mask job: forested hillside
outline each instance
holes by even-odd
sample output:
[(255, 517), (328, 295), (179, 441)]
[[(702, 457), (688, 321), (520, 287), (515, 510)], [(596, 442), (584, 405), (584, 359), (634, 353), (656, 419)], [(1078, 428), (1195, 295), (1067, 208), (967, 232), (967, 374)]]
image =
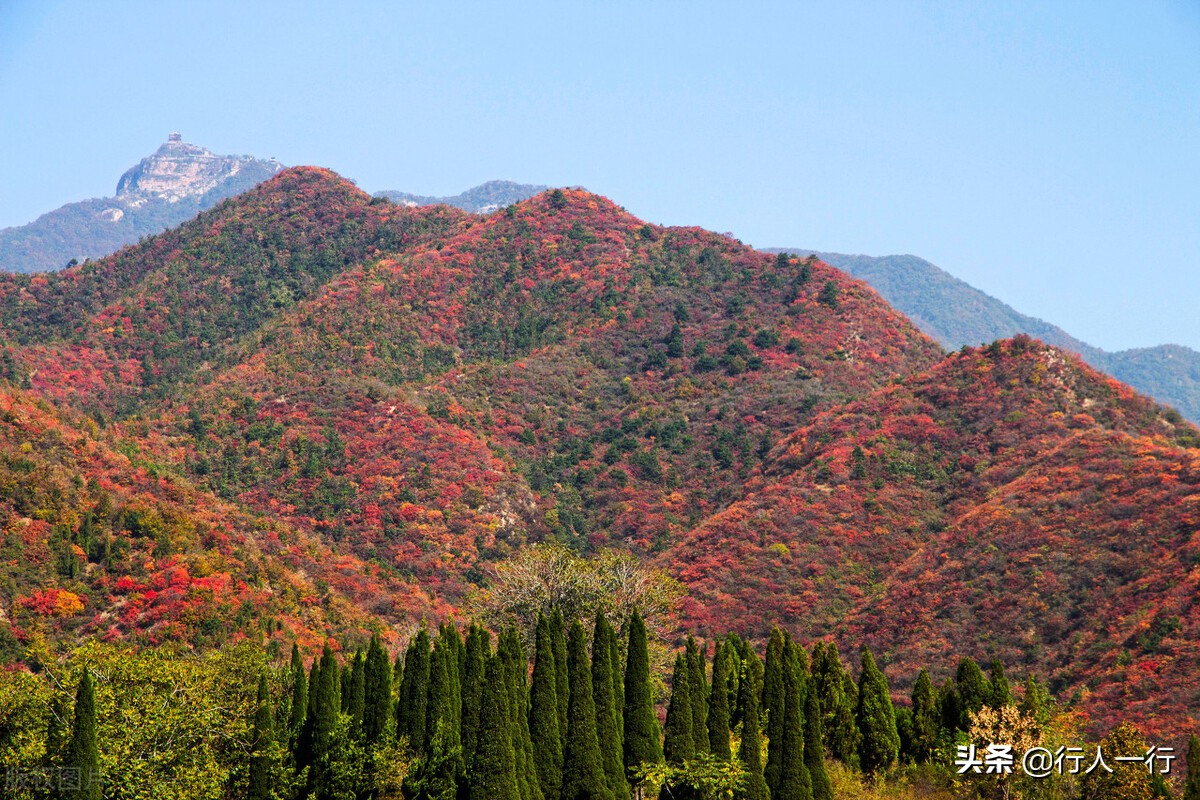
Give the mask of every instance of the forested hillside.
[(716, 638), (729, 629), (760, 645), (777, 624), (801, 640), (870, 646), (906, 694), (920, 664), (994, 658), (1046, 677), (1063, 701), (1077, 700), (1098, 732), (1126, 718), (1159, 735), (1196, 725), (1194, 612), (1200, 474), (1195, 427), (1056, 349), (1022, 338), (950, 356), (865, 285), (813, 257), (765, 254), (703, 229), (649, 226), (606, 199), (580, 190), (551, 190), (483, 217), (445, 207), (406, 207), (367, 195), (326, 169), (288, 171), (174, 229), (106, 258), (49, 275), (0, 277), (1, 380), (11, 413), (0, 419), (0, 524), (5, 532), (0, 634), (8, 662), (28, 665), (34, 646), (69, 647), (93, 637), (146, 646), (170, 640), (203, 650), (248, 639), (282, 655), (297, 641), (309, 657), (328, 640), (350, 648), (375, 632), (392, 649), (422, 622), (466, 621), (506, 567), (536, 543), (557, 543), (578, 554), (622, 554), (674, 576), (686, 597), (661, 624), (668, 642), (681, 630)]

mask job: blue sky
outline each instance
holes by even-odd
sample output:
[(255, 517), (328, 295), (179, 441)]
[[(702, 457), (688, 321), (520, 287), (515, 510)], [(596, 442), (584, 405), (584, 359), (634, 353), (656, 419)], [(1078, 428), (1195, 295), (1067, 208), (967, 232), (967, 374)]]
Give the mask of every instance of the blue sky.
[(449, 195), (491, 178), (589, 187), (654, 223), (702, 225), (758, 246), (789, 246), (867, 254), (914, 253), (1027, 312), (1109, 350), (1174, 342), (1200, 347), (1200, 1), (1128, 2), (880, 3), (369, 3), (239, 2), (181, 3), (0, 0), (0, 226), (20, 224), (68, 201), (111, 194), (120, 174), (176, 130), (209, 149), (331, 167), (366, 188)]

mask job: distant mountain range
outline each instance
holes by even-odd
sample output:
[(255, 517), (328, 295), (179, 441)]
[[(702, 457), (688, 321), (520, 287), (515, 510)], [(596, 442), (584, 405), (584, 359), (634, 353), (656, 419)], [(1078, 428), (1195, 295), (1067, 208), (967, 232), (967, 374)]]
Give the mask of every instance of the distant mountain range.
[(867, 282), (896, 308), (904, 313), (922, 330), (950, 350), (974, 346), (1024, 333), (1079, 355), (1090, 365), (1110, 374), (1158, 400), (1174, 407), (1192, 422), (1200, 422), (1200, 353), (1187, 347), (1172, 344), (1110, 352), (1081, 341), (1055, 325), (1021, 313), (923, 259), (908, 254), (877, 257), (782, 248), (802, 255), (815, 254), (821, 259)]
[(25, 225), (0, 229), (0, 271), (24, 273), (59, 270), (73, 260), (78, 262), (111, 254), (121, 247), (183, 223), (228, 197), (238, 195), (279, 172), (284, 166), (273, 160), (261, 160), (248, 156), (222, 156), (183, 140), (179, 133), (172, 133), (158, 150), (124, 173), (119, 180), (114, 196), (69, 203)]
[(375, 197), (383, 197), (395, 203), (412, 207), (444, 204), (475, 213), (489, 213), (509, 205), (529, 198), (550, 188), (546, 186), (521, 184), (510, 181), (493, 180), (453, 196), (442, 197), (424, 196), (389, 190), (376, 193)]

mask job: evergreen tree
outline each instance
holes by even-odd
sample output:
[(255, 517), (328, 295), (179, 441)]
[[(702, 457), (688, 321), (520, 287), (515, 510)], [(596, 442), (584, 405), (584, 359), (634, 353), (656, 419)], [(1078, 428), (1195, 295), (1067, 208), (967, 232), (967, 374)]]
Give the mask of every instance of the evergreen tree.
[(567, 716), (569, 701), (569, 676), (565, 622), (559, 609), (555, 608), (550, 618), (550, 625), (553, 649), (557, 671), (557, 692), (556, 697), (559, 707), (559, 727), (564, 737), (564, 744), (567, 727)]
[(392, 707), (392, 669), (380, 638), (376, 635), (372, 639), (368, 649), (364, 667), (364, 687), (363, 720), (362, 728), (364, 741), (369, 745), (380, 741), (386, 734)]
[(351, 666), (348, 699), (346, 709), (351, 721), (351, 729), (357, 735), (361, 735), (365, 708), (365, 657), (360, 649), (356, 653)]
[(77, 687), (74, 714), (74, 723), (63, 766), (78, 778), (78, 788), (64, 789), (63, 796), (69, 800), (100, 800), (102, 796), (101, 778), (99, 770), (99, 756), (97, 740), (94, 685), (90, 674), (86, 669)]
[(324, 647), (316, 677), (315, 696), (312, 730), (312, 768), (309, 774), (309, 787), (311, 792), (323, 799), (330, 796), (331, 790), (330, 779), (331, 775), (330, 760), (340, 707), (340, 670), (328, 642)]
[(474, 757), (478, 740), (478, 733), (485, 672), (490, 649), (490, 636), (487, 631), (473, 623), (469, 630), (465, 648), (466, 652), (463, 676), (461, 722), (461, 736), (464, 763), (469, 769)]
[(606, 622), (605, 629), (611, 666), (614, 698), (614, 707), (616, 719), (616, 732), (618, 743), (617, 751), (619, 755), (623, 751), (624, 723), (624, 697), (623, 674), (620, 656), (620, 644), (618, 634), (614, 626)]
[[(427, 756), (432, 752), (432, 740), (439, 720), (444, 720), (448, 729), (452, 729), (457, 733), (454, 715), (451, 710), (452, 698), (450, 683), (448, 659), (455, 658), (454, 653), (448, 653), (442, 642), (438, 641), (434, 646), (430, 657), (429, 678), (425, 707), (426, 717), (423, 727), (426, 739), (421, 743), (413, 742), (414, 747), (420, 746), (419, 752)], [(450, 746), (457, 745), (457, 742), (450, 742)]]
[(818, 643), (813, 650), (813, 682), (823, 714), (822, 725), (827, 753), (848, 766), (857, 766), (858, 731), (855, 726), (856, 691), (853, 681), (843, 666), (835, 643)]
[(298, 646), (294, 643), (292, 648), (290, 669), (292, 680), (291, 706), (288, 727), (293, 745), (303, 727), (306, 718), (308, 705), (308, 685), (302, 660), (299, 651)]
[[(741, 720), (740, 709), (738, 702), (740, 678), (742, 672), (743, 652), (742, 643), (739, 636), (731, 632), (725, 637), (724, 646), (727, 661), (726, 670), (726, 705), (729, 715), (729, 726), (732, 731)], [(710, 714), (712, 704), (710, 699)]]
[(939, 690), (939, 701), (940, 727), (948, 732), (952, 732), (958, 729), (961, 717), (959, 696), (953, 679), (948, 677)]
[(783, 730), (778, 791), (772, 791), (773, 800), (813, 800), (811, 777), (805, 763), (804, 750), (804, 728), (802, 716), (802, 698), (804, 691), (801, 667), (796, 654), (798, 647), (787, 641), (784, 648), (783, 671), (784, 675)]
[(1200, 738), (1193, 734), (1189, 739), (1186, 760), (1187, 769), (1182, 800), (1200, 800)]
[(686, 651), (689, 685), (689, 696), (693, 717), (693, 734), (695, 741), (695, 750), (697, 754), (709, 752), (709, 741), (707, 724), (708, 708), (708, 689), (705, 674), (705, 664), (694, 637), (688, 636)]
[(894, 710), (885, 676), (878, 668), (869, 649), (864, 647), (862, 653), (862, 666), (859, 680), (856, 722), (861, 737), (859, 747), (860, 764), (864, 772), (871, 774), (887, 770), (898, 758), (899, 742)]
[[(676, 659), (671, 682), (671, 692), (665, 721), (663, 750), (666, 763), (676, 766), (682, 766), (696, 757), (694, 726), (695, 715), (692, 710), (691, 694), (692, 686), (691, 670), (686, 654), (679, 654)], [(670, 797), (680, 800), (693, 800), (694, 794), (689, 786), (669, 784), (663, 787)]]
[(631, 778), (634, 770), (643, 763), (654, 764), (661, 762), (663, 758), (659, 727), (650, 686), (648, 639), (644, 623), (637, 611), (631, 615), (627, 628), (627, 651), (624, 682), (623, 753), (626, 772)]
[(976, 662), (968, 657), (964, 657), (959, 663), (956, 674), (955, 683), (959, 704), (959, 713), (958, 728), (964, 732), (969, 730), (971, 715), (978, 712), (989, 701), (991, 694), (991, 688), (986, 678)]
[(602, 613), (597, 613), (594, 625), (591, 670), (593, 699), (596, 711), (596, 728), (603, 766), (611, 794), (618, 799), (628, 797), (628, 785), (624, 775), (614, 680), (612, 655), (610, 649), (612, 642), (611, 627)]
[(1009, 684), (1005, 675), (1002, 662), (997, 658), (993, 658), (990, 667), (990, 696), (988, 705), (993, 708), (998, 709), (1011, 704), (1013, 701)]
[[(430, 753), (420, 761), (419, 774), (405, 788), (406, 795), (410, 794), (417, 800), (456, 800), (458, 793), (458, 778), (462, 771), (461, 748), (457, 743), (458, 735), (446, 717), (440, 716), (436, 718), (434, 733), (431, 738)], [(456, 653), (450, 653), (456, 659)]]
[(768, 642), (762, 694), (762, 704), (767, 716), (766, 731), (768, 739), (768, 749), (764, 777), (773, 797), (779, 793), (781, 781), (783, 757), (784, 724), (786, 697), (785, 658), (785, 642), (782, 631), (773, 627)]
[(399, 698), (397, 720), (397, 735), (407, 736), (411, 747), (418, 752), (422, 750), (426, 742), (425, 730), (430, 670), (430, 639), (427, 631), (423, 626), (412, 641), (405, 653), (404, 669)]
[(769, 800), (769, 790), (763, 775), (761, 748), (761, 735), (759, 715), (759, 685), (762, 681), (762, 666), (756, 655), (750, 653), (743, 662), (743, 674), (739, 683), (739, 693), (737, 705), (742, 715), (742, 732), (738, 755), (746, 776), (741, 789), (735, 793), (735, 800)]
[(470, 800), (520, 800), (517, 780), (508, 695), (503, 666), (498, 655), (493, 655), (487, 659), (480, 700), (476, 751), (469, 773)]
[(818, 695), (811, 685), (806, 693), (804, 720), (804, 760), (810, 776), (813, 800), (834, 800), (832, 788), (824, 763), (825, 751), (823, 740), (822, 717)]
[(596, 730), (596, 710), (592, 695), (592, 684), (585, 631), (579, 621), (574, 621), (571, 626), (568, 643), (568, 657), (569, 695), (567, 733), (564, 744), (563, 781), (560, 800), (614, 800), (608, 787)]
[(731, 660), (728, 645), (719, 642), (715, 648), (712, 665), (712, 678), (708, 718), (707, 722), (708, 726), (709, 750), (716, 758), (727, 761), (732, 758), (730, 743), (730, 719), (728, 693), (728, 672)]
[(530, 701), (529, 724), (533, 748), (535, 768), (543, 795), (546, 800), (558, 800), (562, 782), (562, 736), (559, 729), (557, 695), (557, 668), (555, 663), (549, 619), (539, 613), (535, 635), (535, 656)]
[(937, 697), (928, 674), (923, 668), (917, 677), (912, 696), (912, 746), (909, 754), (915, 763), (926, 763), (931, 759), (935, 749), (939, 732), (940, 711)]
[(252, 748), (249, 763), (249, 780), (247, 794), (248, 800), (266, 800), (272, 796), (272, 748), (274, 744), (267, 678), (265, 672), (260, 675), (256, 703), (256, 709), (253, 721)]
[(519, 636), (514, 629), (509, 628), (502, 632), (498, 641), (498, 653), (504, 666), (509, 695), (509, 703), (513, 728), (513, 743), (518, 789), (523, 800), (543, 800), (534, 763), (532, 743), (528, 723), (528, 689), (526, 679), (528, 666)]

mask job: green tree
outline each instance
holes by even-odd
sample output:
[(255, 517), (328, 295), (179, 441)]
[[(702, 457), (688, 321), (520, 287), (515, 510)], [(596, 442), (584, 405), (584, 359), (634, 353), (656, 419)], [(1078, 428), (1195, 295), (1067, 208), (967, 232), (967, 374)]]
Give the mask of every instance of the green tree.
[(1200, 738), (1193, 733), (1189, 739), (1186, 761), (1187, 772), (1184, 787), (1183, 800), (1200, 800)]
[(315, 693), (316, 697), (312, 725), (312, 767), (309, 773), (309, 791), (322, 800), (331, 797), (333, 786), (335, 732), (341, 710), (340, 671), (332, 650), (327, 642), (323, 650), (316, 678)]
[(594, 625), (591, 669), (593, 698), (596, 711), (596, 727), (604, 771), (608, 780), (608, 786), (614, 798), (624, 798), (629, 794), (622, 761), (621, 737), (614, 684), (613, 662), (610, 651), (613, 638), (610, 625), (602, 614), (597, 614)]
[(489, 800), (520, 800), (512, 738), (512, 728), (504, 668), (498, 655), (492, 655), (487, 660), (479, 712), (478, 737), (475, 754), (469, 774), (470, 797), (474, 800), (485, 798)]
[(709, 749), (709, 742), (707, 722), (708, 712), (708, 688), (705, 676), (705, 666), (704, 659), (694, 638), (690, 635), (687, 640), (686, 653), (688, 667), (689, 697), (693, 718), (693, 732), (696, 754), (707, 753)]
[(476, 750), (486, 665), (490, 649), (490, 634), (480, 626), (472, 624), (469, 629), (465, 647), (466, 652), (462, 679), (461, 736), (464, 763), (469, 768), (473, 760)]
[(1151, 800), (1154, 796), (1152, 779), (1142, 763), (1134, 762), (1120, 762), (1115, 759), (1122, 757), (1143, 757), (1148, 749), (1145, 740), (1133, 725), (1127, 722), (1119, 725), (1102, 740), (1099, 747), (1111, 772), (1098, 768), (1084, 775), (1080, 782), (1080, 800)]
[(870, 774), (886, 771), (898, 758), (899, 742), (894, 711), (886, 678), (877, 666), (869, 649), (864, 647), (862, 651), (862, 666), (859, 680), (856, 722), (860, 734), (859, 757), (863, 771)]
[(779, 793), (782, 776), (786, 691), (785, 639), (781, 630), (773, 627), (768, 640), (762, 692), (762, 704), (767, 716), (766, 731), (768, 739), (768, 749), (764, 777), (773, 798)]
[(936, 746), (939, 732), (940, 712), (938, 700), (927, 671), (923, 669), (919, 672), (912, 694), (912, 748), (909, 754), (915, 763), (926, 763), (931, 759)]
[(431, 656), (430, 647), (430, 638), (427, 630), (423, 626), (410, 643), (405, 654), (404, 669), (397, 712), (397, 734), (407, 736), (411, 747), (420, 753), (426, 743), (425, 728), (427, 716), (427, 706)]
[(990, 679), (989, 683), (990, 693), (988, 704), (993, 708), (998, 709), (1013, 702), (1010, 686), (1005, 675), (1003, 664), (998, 658), (993, 658), (990, 667)]
[(827, 752), (848, 766), (857, 766), (858, 732), (855, 724), (856, 692), (853, 681), (843, 666), (835, 643), (816, 643), (813, 654), (813, 680), (823, 715), (822, 724)]
[(840, 297), (840, 291), (836, 283), (832, 280), (827, 280), (823, 286), (818, 298), (819, 302), (833, 308), (838, 308), (840, 304), (839, 295)]
[(85, 669), (76, 691), (73, 727), (64, 762), (64, 768), (71, 770), (78, 779), (78, 788), (64, 790), (64, 796), (69, 800), (101, 800), (102, 791), (96, 728), (95, 690), (90, 671)]
[(351, 666), (350, 681), (346, 710), (351, 720), (351, 728), (357, 735), (361, 735), (365, 708), (365, 658), (360, 649), (356, 653)]
[(739, 683), (739, 693), (737, 705), (741, 710), (741, 740), (739, 746), (738, 757), (746, 776), (742, 787), (734, 793), (735, 800), (769, 800), (769, 790), (763, 775), (759, 710), (759, 686), (762, 682), (762, 665), (757, 656), (751, 652), (743, 662), (743, 674)]
[(392, 669), (380, 639), (377, 635), (372, 637), (367, 653), (364, 668), (364, 694), (362, 731), (364, 741), (369, 745), (379, 741), (387, 734), (389, 722), (392, 716)]
[(608, 786), (596, 730), (596, 710), (592, 695), (592, 684), (585, 631), (577, 619), (571, 626), (568, 641), (568, 655), (569, 697), (567, 731), (564, 747), (563, 782), (560, 796), (562, 800), (614, 800)]
[(535, 654), (530, 701), (529, 723), (534, 755), (534, 762), (540, 786), (545, 800), (558, 800), (562, 782), (562, 736), (559, 728), (557, 696), (557, 668), (555, 663), (549, 619), (539, 612), (535, 636)]
[(725, 643), (718, 643), (714, 651), (712, 666), (712, 679), (707, 723), (708, 727), (709, 751), (720, 760), (730, 760), (732, 756), (730, 741), (730, 716), (728, 696), (728, 674), (731, 660), (729, 650)]
[(959, 715), (958, 728), (964, 732), (970, 729), (970, 716), (988, 704), (992, 691), (987, 679), (975, 661), (969, 657), (964, 657), (959, 662), (955, 678), (955, 688), (957, 693)]
[[(654, 706), (650, 683), (648, 641), (645, 624), (636, 610), (630, 617), (627, 627), (627, 650), (624, 685), (623, 746), (624, 763), (627, 774), (632, 782), (635, 770), (642, 764), (657, 764), (663, 760), (659, 726)], [(641, 797), (640, 784), (638, 790)]]
[(805, 699), (804, 728), (804, 760), (810, 774), (813, 800), (833, 800), (833, 793), (831, 783), (825, 768), (825, 750), (823, 741), (822, 718), (818, 694), (810, 684)]
[(796, 652), (799, 648), (788, 640), (785, 644), (783, 667), (784, 678), (783, 725), (779, 788), (771, 793), (774, 800), (813, 800), (811, 777), (805, 763), (804, 752), (804, 726), (802, 716), (802, 698), (805, 693), (801, 668)]
[(509, 703), (513, 728), (513, 743), (518, 789), (524, 800), (543, 800), (534, 762), (533, 750), (528, 721), (528, 690), (526, 677), (528, 666), (519, 636), (513, 628), (506, 628), (499, 637), (497, 651), (505, 668), (506, 681), (509, 691)]
[(553, 611), (550, 618), (550, 627), (552, 638), (552, 644), (557, 672), (557, 692), (556, 697), (559, 707), (559, 728), (565, 738), (567, 727), (567, 720), (569, 697), (569, 677), (565, 623), (561, 611), (556, 607)]
[[(670, 697), (665, 721), (663, 751), (666, 764), (673, 767), (683, 767), (695, 757), (694, 716), (691, 706), (691, 684), (688, 661), (685, 654), (678, 654), (676, 659), (672, 676)], [(691, 798), (686, 786), (676, 783), (667, 785), (672, 797)]]
[(273, 731), (266, 674), (262, 673), (260, 677), (257, 694), (249, 764), (249, 780), (247, 794), (248, 800), (268, 800), (272, 795), (274, 749), (276, 745)]

